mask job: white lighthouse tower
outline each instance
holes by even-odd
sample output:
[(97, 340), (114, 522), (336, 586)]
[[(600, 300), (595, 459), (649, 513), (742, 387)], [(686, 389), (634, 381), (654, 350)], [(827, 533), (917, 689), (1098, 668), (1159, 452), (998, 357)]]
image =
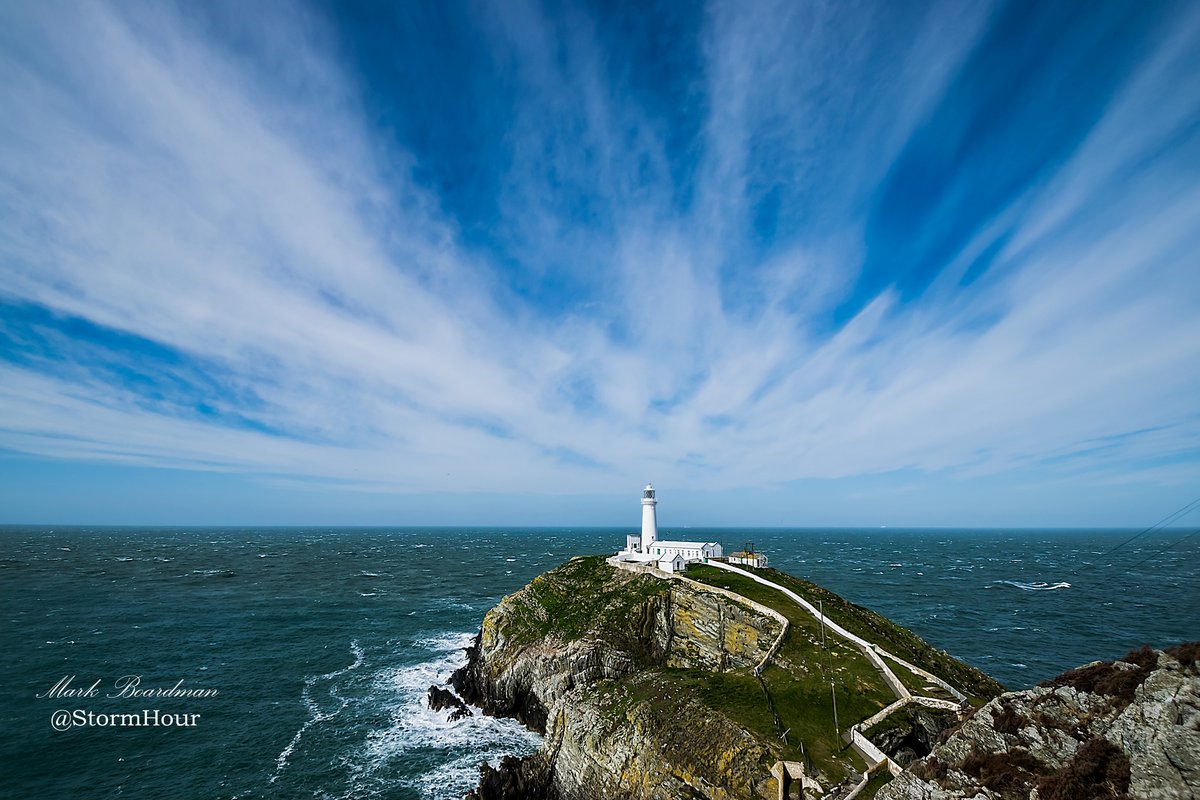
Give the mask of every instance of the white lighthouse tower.
[(648, 483), (644, 488), (641, 501), (642, 509), (642, 525), (640, 537), (635, 533), (627, 534), (625, 548), (617, 552), (611, 561), (640, 565), (666, 572), (679, 572), (687, 568), (687, 564), (706, 561), (723, 556), (723, 548), (718, 542), (702, 542), (663, 540), (658, 539), (656, 512), (657, 502), (653, 485)]
[(641, 547), (643, 553), (649, 553), (650, 545), (657, 540), (656, 504), (655, 491), (652, 485), (648, 483), (643, 491), (642, 501), (642, 510)]

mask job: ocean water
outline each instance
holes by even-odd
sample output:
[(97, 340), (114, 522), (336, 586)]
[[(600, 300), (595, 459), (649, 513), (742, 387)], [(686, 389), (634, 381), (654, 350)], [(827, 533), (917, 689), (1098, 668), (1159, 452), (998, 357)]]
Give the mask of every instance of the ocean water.
[[(448, 678), (488, 607), (538, 574), (575, 555), (616, 549), (625, 529), (105, 529), (0, 527), (0, 672), (5, 698), (0, 707), (0, 797), (259, 798), (458, 798), (476, 783), (479, 762), (534, 751), (540, 739), (513, 722), (479, 716), (453, 723), (424, 706), (425, 689)], [(1013, 688), (1028, 686), (1084, 661), (1117, 656), (1145, 642), (1161, 646), (1200, 638), (1200, 542), (1175, 532), (1150, 534), (1104, 558), (1103, 553), (1132, 534), (1128, 531), (740, 530), (675, 530), (679, 538), (722, 541), (729, 550), (750, 539), (779, 568), (814, 581), (894, 619)], [(217, 689), (211, 697), (115, 697), (119, 678), (136, 675), (140, 688)], [(119, 726), (104, 716), (153, 712), (194, 724)], [(97, 697), (39, 697), (70, 675), (72, 689), (86, 689), (98, 680)], [(59, 710), (90, 724), (54, 730)]]

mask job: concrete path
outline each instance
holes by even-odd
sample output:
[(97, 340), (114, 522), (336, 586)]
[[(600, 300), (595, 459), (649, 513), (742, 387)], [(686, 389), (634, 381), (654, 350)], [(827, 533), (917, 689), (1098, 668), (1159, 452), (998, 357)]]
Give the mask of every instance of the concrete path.
[(706, 563), (718, 568), (739, 574), (783, 593), (819, 620), (823, 620), (824, 625), (830, 630), (849, 641), (860, 649), (881, 675), (898, 699), (906, 699), (912, 696), (910, 692), (883, 661), (880, 656), (881, 650), (874, 644), (852, 633), (823, 615), (817, 607), (791, 590), (748, 571), (722, 562), (710, 561)]
[(883, 765), (894, 775), (899, 774), (901, 768), (867, 739), (861, 732), (864, 727), (868, 728), (907, 705), (914, 704), (957, 711), (959, 704), (947, 700), (913, 695), (881, 658), (886, 657), (916, 675), (933, 682), (950, 692), (962, 702), (967, 698), (961, 692), (942, 679), (884, 650), (877, 645), (847, 630), (831, 620), (809, 601), (787, 588), (753, 573), (726, 563), (709, 560), (709, 565), (744, 576), (780, 592), (791, 599), (817, 619), (821, 619), (827, 628), (856, 646), (869, 660), (896, 696), (896, 701), (871, 718), (855, 724), (849, 730), (851, 746), (873, 767)]

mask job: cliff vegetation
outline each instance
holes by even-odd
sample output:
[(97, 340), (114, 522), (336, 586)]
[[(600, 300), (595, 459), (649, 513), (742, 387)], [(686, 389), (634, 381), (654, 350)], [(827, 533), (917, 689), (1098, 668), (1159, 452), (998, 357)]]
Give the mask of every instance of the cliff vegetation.
[[(693, 566), (683, 579), (622, 571), (599, 557), (573, 559), (500, 602), (486, 616), (467, 663), (451, 680), (461, 697), (490, 713), (513, 716), (545, 734), (544, 750), (528, 760), (486, 770), (476, 797), (774, 798), (779, 788), (771, 769), (781, 762), (800, 764), (810, 793), (854, 784), (869, 766), (839, 734), (897, 701), (896, 694), (870, 660), (847, 641), (822, 630), (820, 621), (776, 590), (713, 567)], [(881, 644), (922, 669), (958, 682), (977, 703), (999, 694), (1000, 685), (883, 618), (814, 585), (768, 569), (763, 573), (815, 603), (823, 600), (828, 619)], [(904, 682), (942, 692), (911, 673)], [(942, 728), (958, 721), (951, 711), (937, 718)]]

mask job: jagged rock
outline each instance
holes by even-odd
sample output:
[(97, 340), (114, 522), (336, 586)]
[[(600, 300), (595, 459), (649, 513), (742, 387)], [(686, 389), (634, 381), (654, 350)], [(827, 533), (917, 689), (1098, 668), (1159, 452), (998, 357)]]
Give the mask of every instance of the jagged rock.
[(465, 800), (558, 800), (558, 795), (551, 778), (550, 763), (544, 755), (539, 753), (525, 758), (506, 756), (502, 759), (498, 770), (485, 762), (480, 767), (480, 781), (477, 787), (466, 795)]
[[(589, 596), (588, 618), (580, 621), (580, 637), (566, 640), (561, 631), (570, 629), (571, 570), (584, 571), (573, 561), (541, 577), (488, 613), (463, 667), (454, 673), (450, 682), (463, 698), (490, 714), (514, 717), (545, 736), (544, 761), (531, 766), (516, 760), (482, 771), (478, 798), (544, 796), (578, 800), (596, 798), (695, 798), (770, 797), (769, 768), (777, 757), (740, 726), (687, 697), (662, 697), (662, 703), (628, 701), (631, 695), (653, 694), (658, 688), (641, 669), (648, 666), (711, 669), (753, 665), (760, 661), (783, 629), (779, 621), (712, 592), (699, 591), (684, 584), (618, 571), (604, 565), (586, 567), (604, 575), (601, 600)], [(550, 788), (546, 794), (522, 795), (528, 786), (539, 785), (528, 776), (545, 766)]]
[(1200, 670), (1197, 666), (1200, 642), (1160, 651), (1140, 649), (1115, 662), (1098, 662), (1068, 672), (1036, 688), (1002, 695), (987, 704), (924, 758), (879, 791), (879, 800), (938, 800), (1013, 797), (1059, 800), (1132, 797), (1170, 800), (1200, 797)]
[(926, 756), (939, 741), (942, 734), (957, 723), (958, 717), (954, 711), (941, 711), (924, 708), (908, 708), (888, 718), (888, 725), (877, 732), (868, 732), (868, 738), (885, 753), (902, 766), (907, 766), (919, 758)]
[[(786, 691), (788, 720), (784, 725), (764, 681), (753, 672), (782, 640), (786, 622), (780, 613), (717, 587), (615, 569), (601, 558), (580, 558), (542, 575), (489, 611), (463, 665), (450, 679), (459, 696), (490, 714), (514, 717), (545, 736), (542, 750), (535, 756), (482, 769), (477, 798), (553, 797), (562, 800), (694, 800), (775, 799), (778, 788), (770, 769), (781, 761), (805, 760), (807, 797), (821, 793), (815, 787), (841, 784), (843, 793), (859, 781), (854, 753), (804, 720), (809, 705), (825, 720), (826, 684), (813, 676), (830, 666), (815, 662), (819, 638), (817, 623), (793, 625), (800, 643), (770, 666), (777, 690)], [(990, 697), (1002, 689), (981, 673), (937, 651), (907, 631), (816, 586), (805, 589), (873, 631), (898, 638), (913, 661), (949, 667), (978, 694)], [(873, 668), (849, 681), (846, 665), (838, 667), (846, 700), (877, 711), (883, 707)], [(919, 716), (911, 734), (918, 739), (934, 739), (942, 723)], [(819, 763), (806, 756), (805, 737), (819, 749)], [(806, 664), (795, 657), (809, 647), (815, 660)]]
[(474, 715), (466, 703), (451, 691), (433, 685), (428, 688), (427, 701), (431, 710), (436, 711), (451, 709), (452, 713), (448, 717), (449, 721), (455, 721)]

